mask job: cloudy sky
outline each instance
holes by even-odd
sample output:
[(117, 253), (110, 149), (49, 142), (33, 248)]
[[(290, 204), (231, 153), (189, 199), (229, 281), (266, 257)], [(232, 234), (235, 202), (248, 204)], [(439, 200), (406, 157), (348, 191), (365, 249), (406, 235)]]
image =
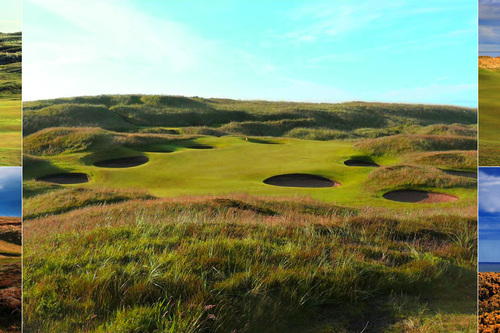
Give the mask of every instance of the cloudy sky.
[(28, 100), (68, 96), (120, 93), (174, 94), (191, 96), (324, 102), (334, 102), (355, 100), (451, 104), (477, 106), (477, 7), (473, 0), (413, 0), (385, 2), (370, 0), (307, 1), (231, 0), (208, 1), (204, 0), (167, 1), (159, 0), (24, 0), (23, 99)]
[(481, 167), (479, 171), (479, 262), (500, 262), (500, 175), (500, 168)]
[(0, 216), (14, 216), (18, 217), (21, 216), (21, 206), (22, 198), (21, 186), (22, 180), (21, 171), (21, 167), (0, 167)]
[(479, 54), (481, 55), (500, 56), (500, 0), (479, 0)]
[(22, 15), (22, 0), (0, 0), (0, 32), (17, 32), (21, 31)]

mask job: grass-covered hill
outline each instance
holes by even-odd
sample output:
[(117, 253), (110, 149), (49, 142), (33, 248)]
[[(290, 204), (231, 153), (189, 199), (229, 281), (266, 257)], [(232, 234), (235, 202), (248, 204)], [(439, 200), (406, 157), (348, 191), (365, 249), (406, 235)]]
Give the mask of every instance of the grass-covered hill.
[(480, 128), (479, 137), (479, 165), (486, 166), (496, 166), (500, 165), (500, 135), (498, 130), (500, 127), (500, 99), (499, 95), (500, 89), (500, 58), (486, 57), (479, 57), (479, 109), (481, 110), (479, 114), (479, 124)]
[(21, 80), (22, 76), (21, 72), (22, 62), (22, 58), (21, 33), (16, 33), (8, 34), (0, 33), (0, 166), (12, 166), (21, 165), (21, 90), (22, 85)]
[[(383, 332), (474, 332), (476, 325), (476, 163), (476, 110), (461, 107), (372, 103), (317, 104), (130, 95), (82, 97), (25, 103), (24, 174), (24, 278), (25, 332), (262, 332)], [(393, 201), (389, 195), (404, 192), (424, 199)], [(307, 174), (306, 187), (296, 187)]]
[[(53, 127), (99, 127), (110, 130), (126, 132), (145, 131), (153, 133), (172, 133), (210, 135), (220, 136), (225, 135), (280, 136), (319, 140), (374, 137), (403, 133), (440, 134), (444, 133), (461, 135), (473, 132), (477, 119), (477, 114), (474, 109), (446, 106), (411, 105), (399, 104), (367, 103), (358, 102), (335, 104), (323, 104), (232, 100), (222, 99), (206, 99), (194, 97), (170, 96), (130, 95), (81, 97), (24, 103), (24, 134), (28, 135), (44, 128)], [(441, 126), (429, 126), (441, 123)]]
[(21, 237), (21, 218), (11, 217), (0, 217), (0, 332), (21, 332)]

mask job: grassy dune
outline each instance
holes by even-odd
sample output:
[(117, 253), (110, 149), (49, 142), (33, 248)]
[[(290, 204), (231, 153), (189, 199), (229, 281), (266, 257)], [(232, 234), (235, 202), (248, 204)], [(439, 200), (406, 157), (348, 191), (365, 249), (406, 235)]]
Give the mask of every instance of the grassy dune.
[[(24, 295), (25, 332), (259, 332), (416, 332), (475, 331), (476, 237), (476, 180), (445, 171), (476, 171), (476, 110), (454, 107), (368, 103), (316, 104), (191, 98), (175, 96), (136, 96), (81, 97), (26, 103), (24, 152)], [(279, 187), (263, 183), (268, 177), (292, 173), (309, 173), (337, 181), (341, 186), (320, 188)], [(386, 200), (383, 195), (389, 191), (409, 189), (447, 194), (459, 198), (453, 202), (416, 204)], [(36, 180), (41, 177), (68, 172), (86, 173), (91, 180), (86, 184), (62, 185)], [(119, 168), (100, 167), (98, 161), (145, 155), (149, 162), (138, 166)], [(348, 166), (343, 163), (350, 158), (375, 163), (381, 167)]]
[(21, 236), (21, 218), (4, 217), (0, 217), (0, 332), (21, 332)]
[(479, 108), (481, 111), (479, 114), (479, 124), (480, 128), (479, 137), (479, 165), (486, 166), (495, 166), (500, 165), (500, 136), (497, 131), (500, 125), (500, 101), (497, 94), (500, 90), (500, 71), (495, 65), (500, 64), (500, 59), (488, 57), (489, 62), (485, 64), (480, 62), (479, 75)]
[(21, 165), (21, 111), (21, 34), (4, 34), (0, 33), (0, 166), (14, 166)]

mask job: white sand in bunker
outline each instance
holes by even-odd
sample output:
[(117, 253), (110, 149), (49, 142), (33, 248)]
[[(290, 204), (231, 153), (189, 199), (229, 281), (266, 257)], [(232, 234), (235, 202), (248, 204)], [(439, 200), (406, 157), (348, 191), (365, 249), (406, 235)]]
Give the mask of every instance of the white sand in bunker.
[(434, 203), (449, 202), (458, 200), (458, 197), (446, 194), (440, 193), (429, 192), (417, 190), (398, 190), (396, 191), (392, 191), (384, 194), (383, 197), (389, 200), (400, 202), (415, 203)]
[(340, 184), (327, 178), (318, 175), (308, 174), (295, 173), (293, 174), (289, 174), (279, 175), (268, 178), (264, 180), (264, 183), (270, 185), (288, 187), (297, 187), (314, 188), (331, 187), (340, 186)]
[(147, 163), (150, 159), (146, 156), (137, 156), (133, 157), (128, 157), (106, 160), (97, 162), (93, 165), (100, 167), (113, 168), (125, 168), (138, 166)]
[(74, 184), (85, 183), (89, 181), (89, 177), (87, 174), (81, 173), (59, 173), (61, 174), (56, 174), (44, 176), (36, 179), (36, 180), (49, 182), (59, 184)]
[(346, 166), (350, 166), (367, 167), (379, 167), (379, 165), (373, 162), (364, 161), (360, 160), (352, 159), (351, 159), (344, 161), (344, 163)]

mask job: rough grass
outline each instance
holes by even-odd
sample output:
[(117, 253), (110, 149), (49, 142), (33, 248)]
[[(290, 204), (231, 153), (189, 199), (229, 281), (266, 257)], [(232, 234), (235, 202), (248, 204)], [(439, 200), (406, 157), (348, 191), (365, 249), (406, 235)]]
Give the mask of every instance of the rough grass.
[(434, 133), (442, 132), (469, 133), (465, 127), (476, 123), (477, 114), (473, 109), (456, 107), (374, 103), (355, 103), (323, 104), (232, 100), (192, 98), (179, 96), (123, 95), (104, 95), (50, 100), (25, 103), (24, 127), (26, 135), (42, 129), (55, 126), (75, 127), (88, 126), (99, 126), (104, 129), (124, 131), (134, 131), (148, 127), (189, 127), (186, 133), (207, 134), (210, 127), (218, 136), (228, 134), (262, 136), (280, 136), (299, 127), (304, 128), (300, 133), (291, 132), (291, 136), (297, 135), (304, 136), (307, 128), (309, 139), (327, 140), (331, 138), (338, 138), (341, 132), (351, 131), (362, 137), (374, 137), (394, 134), (405, 133), (409, 130), (414, 131), (421, 126), (427, 126), (441, 123), (445, 127), (433, 129)]
[(40, 129), (52, 127), (100, 127), (104, 129), (117, 130), (128, 130), (136, 127), (125, 121), (117, 114), (111, 111), (103, 105), (90, 105), (68, 104), (58, 104), (35, 111), (24, 110), (23, 121), (23, 130), (25, 135), (33, 133)]
[(500, 125), (498, 92), (500, 89), (500, 72), (497, 70), (488, 70), (480, 68), (479, 71), (479, 77), (478, 81), (479, 87), (479, 107), (481, 111), (479, 114), (479, 124), (481, 129), (479, 133), (479, 165), (486, 166), (496, 166), (500, 164), (500, 137), (498, 133), (498, 129)]
[[(23, 219), (29, 219), (46, 215), (58, 214), (83, 207), (94, 205), (100, 205), (125, 201), (132, 199), (150, 199), (153, 197), (144, 192), (119, 190), (108, 190), (102, 189), (98, 190), (78, 188), (66, 188), (59, 191), (49, 191), (45, 188), (46, 192), (42, 195), (36, 195), (30, 198), (24, 200), (24, 204)], [(36, 184), (41, 182), (31, 182)], [(32, 193), (35, 190), (31, 189)]]
[(435, 152), (412, 153), (403, 157), (403, 160), (408, 163), (412, 163), (424, 165), (429, 165), (449, 169), (469, 169), (475, 171), (477, 170), (477, 151), (467, 151), (459, 150), (457, 151)]
[(407, 152), (437, 151), (458, 150), (477, 150), (477, 139), (472, 137), (458, 136), (422, 135), (395, 135), (393, 136), (385, 137), (374, 139), (361, 141), (355, 144), (354, 148), (366, 153), (378, 156), (385, 155), (396, 155)]
[(416, 127), (413, 129), (407, 131), (409, 132), (413, 132), (416, 134), (439, 135), (464, 136), (477, 137), (477, 125), (475, 124), (472, 125), (454, 124), (449, 125), (445, 124), (437, 124), (433, 125), (429, 125), (424, 127)]
[(324, 129), (299, 128), (295, 128), (285, 133), (284, 136), (288, 137), (304, 139), (311, 140), (334, 140), (351, 138), (354, 136), (350, 133), (345, 131), (323, 128)]
[[(457, 324), (461, 331), (470, 331), (475, 295), (476, 222), (474, 209), (399, 213), (365, 210), (352, 214), (299, 212), (285, 204), (271, 205), (275, 212), (262, 211), (262, 198), (234, 197), (229, 204), (212, 199), (130, 201), (103, 207), (94, 207), (25, 222), (24, 282), (25, 292), (25, 331), (117, 332), (178, 332), (256, 332), (261, 330), (301, 332), (307, 329), (344, 332), (360, 331), (366, 326), (369, 330), (378, 331), (389, 328), (427, 304), (428, 312), (418, 317), (426, 323), (437, 316), (451, 321), (458, 315), (469, 319)], [(443, 294), (456, 295), (463, 305), (452, 311), (439, 302)], [(309, 201), (300, 206), (309, 205), (311, 210), (324, 211), (324, 205)], [(409, 301), (416, 302), (415, 306), (404, 305)]]
[(394, 165), (392, 166), (382, 167), (375, 170), (367, 177), (366, 184), (369, 187), (377, 190), (412, 189), (434, 189), (432, 188), (446, 189), (460, 187), (472, 188), (477, 186), (476, 180), (447, 174), (435, 167), (429, 166), (407, 165)]
[[(24, 138), (24, 153), (37, 156), (52, 156), (62, 154), (68, 154), (86, 151), (91, 151), (97, 148), (109, 150), (109, 149), (123, 147), (127, 146), (131, 147), (158, 144), (168, 144), (172, 139), (177, 140), (179, 139), (179, 135), (165, 134), (133, 133), (119, 133), (90, 127), (76, 128), (50, 128), (39, 131)], [(189, 138), (189, 136), (180, 138)]]
[(21, 218), (17, 217), (0, 217), (0, 331), (9, 333), (21, 331)]

